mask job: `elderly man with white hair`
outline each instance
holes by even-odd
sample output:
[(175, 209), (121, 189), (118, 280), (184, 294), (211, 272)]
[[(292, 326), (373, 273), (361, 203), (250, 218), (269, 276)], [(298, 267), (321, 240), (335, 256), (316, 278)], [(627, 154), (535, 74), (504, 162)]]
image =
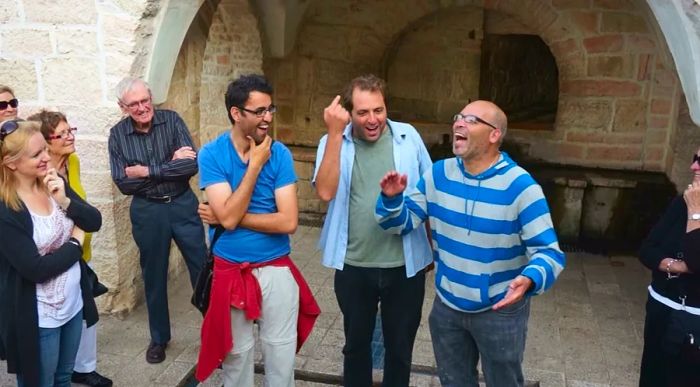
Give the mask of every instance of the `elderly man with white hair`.
[(145, 356), (148, 363), (161, 363), (165, 358), (165, 350), (171, 337), (167, 293), (168, 268), (171, 240), (175, 241), (185, 260), (193, 287), (207, 254), (202, 223), (197, 213), (198, 200), (190, 188), (189, 180), (198, 170), (196, 158), (197, 154), (186, 124), (175, 111), (154, 109), (151, 92), (146, 82), (135, 78), (126, 78), (117, 85), (116, 92), (119, 105), (126, 117), (111, 129), (109, 139), (109, 150), (112, 179), (124, 195), (133, 195), (130, 211), (133, 237), (139, 249), (148, 312), (151, 341)]

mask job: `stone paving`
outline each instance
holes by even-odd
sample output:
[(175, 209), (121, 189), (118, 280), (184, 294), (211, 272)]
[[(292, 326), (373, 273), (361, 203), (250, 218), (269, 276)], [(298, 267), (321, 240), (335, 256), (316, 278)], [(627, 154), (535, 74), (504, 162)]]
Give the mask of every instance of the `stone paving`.
[[(533, 298), (524, 365), (526, 380), (539, 381), (541, 387), (609, 387), (636, 386), (641, 351), (646, 288), (649, 278), (647, 271), (632, 256), (605, 256), (577, 252), (567, 254), (567, 267), (554, 287), (544, 295)], [(200, 314), (189, 305), (190, 287), (184, 275), (172, 281), (170, 288), (170, 304), (173, 334), (165, 362), (154, 366), (145, 362), (145, 352), (149, 339), (145, 307), (141, 305), (123, 320), (110, 316), (102, 316), (98, 329), (98, 370), (113, 379), (116, 386), (189, 386), (197, 383), (187, 383), (197, 358)], [(293, 258), (306, 277), (323, 311), (310, 338), (297, 356), (296, 362), (298, 371), (307, 375), (326, 375), (337, 379), (342, 370), (342, 349), (343, 340), (342, 321), (333, 291), (333, 271), (321, 266), (319, 254), (315, 249), (320, 228), (300, 227), (293, 239)], [(412, 375), (411, 386), (439, 386), (439, 380), (429, 373), (435, 366), (427, 323), (427, 317), (434, 297), (433, 276), (428, 276), (422, 323), (418, 332), (412, 360), (417, 371)], [(5, 373), (5, 365), (0, 363), (0, 386), (15, 386), (15, 379)], [(200, 386), (222, 386), (218, 373)], [(326, 386), (331, 384), (298, 381), (297, 386)], [(256, 377), (256, 385), (262, 385), (262, 377)], [(376, 371), (375, 376), (380, 380), (382, 371)]]

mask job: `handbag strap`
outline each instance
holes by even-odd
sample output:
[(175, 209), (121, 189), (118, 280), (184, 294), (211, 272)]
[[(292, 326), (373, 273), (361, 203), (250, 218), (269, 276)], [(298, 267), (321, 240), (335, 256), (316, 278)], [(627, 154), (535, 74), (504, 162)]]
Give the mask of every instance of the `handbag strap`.
[(225, 230), (223, 226), (219, 225), (216, 225), (214, 235), (211, 242), (210, 247), (210, 251), (213, 256), (213, 252), (214, 246), (218, 240)]

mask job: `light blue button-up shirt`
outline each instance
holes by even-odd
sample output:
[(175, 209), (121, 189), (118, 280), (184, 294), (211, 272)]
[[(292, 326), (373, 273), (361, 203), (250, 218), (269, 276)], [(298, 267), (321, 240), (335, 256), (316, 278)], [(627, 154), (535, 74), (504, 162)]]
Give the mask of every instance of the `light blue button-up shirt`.
[[(336, 194), (329, 204), (318, 246), (322, 253), (322, 264), (327, 267), (343, 270), (348, 241), (348, 228), (350, 187), (355, 153), (355, 149), (352, 137), (352, 125), (348, 124), (344, 130), (340, 159), (340, 172), (338, 186)], [(408, 188), (416, 185), (423, 174), (431, 168), (432, 162), (425, 146), (420, 136), (414, 127), (408, 124), (387, 120), (387, 124), (391, 130), (393, 138), (393, 151), (394, 165), (397, 171), (408, 176)], [(403, 237), (403, 250), (407, 277), (411, 277), (432, 262), (432, 254), (424, 227), (420, 227)], [(326, 147), (327, 135), (323, 135), (319, 143), (313, 180), (314, 184)]]

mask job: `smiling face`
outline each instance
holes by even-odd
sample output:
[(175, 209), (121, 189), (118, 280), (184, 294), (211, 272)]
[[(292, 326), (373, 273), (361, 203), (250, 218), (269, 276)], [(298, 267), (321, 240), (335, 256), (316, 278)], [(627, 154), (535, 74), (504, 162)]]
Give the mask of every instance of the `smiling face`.
[(353, 107), (351, 113), (353, 136), (369, 142), (376, 142), (380, 137), (386, 127), (387, 115), (384, 97), (380, 91), (363, 90), (355, 88), (352, 94), (352, 103)]
[(55, 136), (61, 136), (61, 138), (49, 139), (48, 144), (50, 154), (58, 156), (66, 156), (75, 152), (75, 136), (67, 122), (61, 121), (56, 127), (52, 134)]
[[(0, 111), (0, 122), (7, 120), (13, 119), (17, 119), (18, 109), (15, 107), (13, 107), (8, 104), (6, 108)], [(16, 99), (14, 95), (8, 92), (2, 92), (0, 95), (0, 101), (9, 103), (11, 100)]]
[[(457, 119), (453, 124), (453, 151), (456, 156), (461, 158), (466, 162), (482, 157), (490, 150), (494, 148), (497, 150), (501, 139), (501, 130), (492, 127), (482, 122), (475, 121), (471, 124), (461, 119)], [(497, 111), (494, 109), (495, 105), (485, 101), (475, 101), (466, 106), (460, 113), (463, 116), (474, 116), (486, 122), (491, 123), (498, 128)]]
[[(273, 119), (273, 114), (268, 110), (272, 104), (271, 95), (257, 91), (251, 91), (248, 98), (242, 107), (248, 111), (243, 110), (236, 107), (232, 107), (230, 112), (235, 122), (236, 126), (244, 138), (248, 136), (252, 137), (256, 144), (262, 143), (271, 128), (271, 123)], [(265, 110), (263, 115), (259, 117), (254, 113), (250, 112), (261, 110)]]
[(136, 125), (137, 129), (149, 129), (153, 118), (154, 112), (152, 104), (151, 93), (143, 83), (136, 82), (130, 90), (124, 93), (120, 102), (120, 106), (123, 112), (132, 118)]
[(46, 174), (48, 170), (48, 166), (50, 159), (47, 144), (40, 132), (35, 132), (29, 139), (26, 147), (22, 152), (21, 156), (15, 160), (8, 163), (7, 164), (14, 173), (30, 178), (43, 178)]

